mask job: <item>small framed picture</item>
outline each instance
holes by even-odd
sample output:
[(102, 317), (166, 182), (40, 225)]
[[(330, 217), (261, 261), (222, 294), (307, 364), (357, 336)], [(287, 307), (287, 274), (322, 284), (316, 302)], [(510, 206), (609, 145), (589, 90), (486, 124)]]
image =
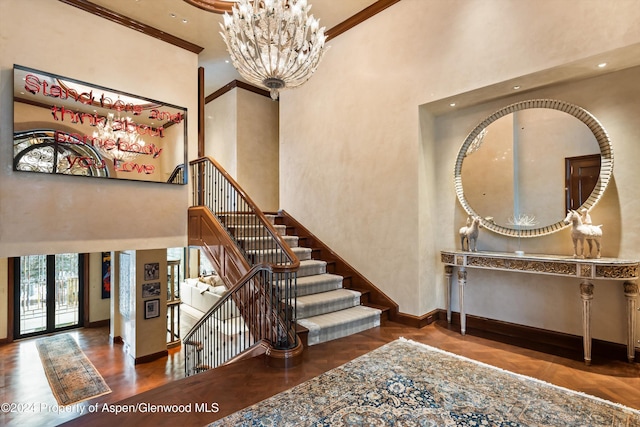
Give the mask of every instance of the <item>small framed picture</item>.
[(159, 278), (159, 263), (148, 263), (144, 265), (144, 275), (145, 281), (154, 280), (158, 280)]
[(161, 289), (160, 286), (160, 282), (155, 282), (151, 283), (144, 283), (142, 286), (142, 298), (145, 298), (156, 297), (160, 296)]
[(153, 299), (144, 302), (145, 306), (144, 304), (145, 309), (144, 316), (145, 319), (149, 319), (159, 317), (160, 313), (160, 300), (158, 299)]

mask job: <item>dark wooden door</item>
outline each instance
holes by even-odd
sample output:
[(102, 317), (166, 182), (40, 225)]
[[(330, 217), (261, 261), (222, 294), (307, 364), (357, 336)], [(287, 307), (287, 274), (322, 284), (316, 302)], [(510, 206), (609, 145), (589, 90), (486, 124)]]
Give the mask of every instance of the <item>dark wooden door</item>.
[(573, 209), (578, 209), (587, 199), (595, 187), (598, 181), (600, 169), (601, 156), (598, 154), (567, 158), (565, 159), (566, 171), (566, 210)]

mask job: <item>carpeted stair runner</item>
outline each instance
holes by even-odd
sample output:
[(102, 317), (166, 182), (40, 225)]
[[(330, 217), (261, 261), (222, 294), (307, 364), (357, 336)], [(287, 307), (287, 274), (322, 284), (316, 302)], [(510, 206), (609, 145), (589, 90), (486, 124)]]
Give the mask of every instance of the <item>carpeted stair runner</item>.
[(299, 319), (298, 323), (309, 330), (308, 339), (308, 345), (312, 345), (351, 335), (380, 325), (381, 310), (361, 305), (347, 309), (330, 312), (304, 319)]
[[(327, 262), (320, 260), (312, 259), (312, 249), (299, 246), (298, 236), (286, 234), (286, 226), (275, 224), (276, 215), (266, 215), (270, 222), (300, 260), (300, 267), (297, 273), (297, 290), (298, 300), (296, 309), (297, 323), (309, 330), (307, 344), (311, 345), (347, 336), (380, 325), (381, 310), (361, 305), (361, 293), (354, 290), (343, 289), (343, 277), (327, 273)], [(240, 245), (253, 259), (256, 263), (269, 261), (267, 256), (277, 251), (270, 239), (257, 237), (257, 228), (246, 223), (247, 219), (241, 215), (236, 217), (225, 217), (224, 222)]]
[(335, 290), (303, 296), (297, 297), (296, 313), (298, 318), (301, 319), (323, 314), (328, 310), (335, 311), (349, 308), (360, 305), (361, 292), (345, 289), (337, 289)]
[(305, 277), (309, 276), (327, 274), (326, 268), (327, 262), (320, 260), (309, 259), (309, 260), (300, 261), (300, 267), (298, 271), (298, 277)]
[(318, 293), (329, 291), (341, 288), (343, 279), (342, 276), (326, 273), (326, 274), (298, 277), (297, 282), (297, 293), (298, 297)]
[[(361, 305), (361, 292), (342, 288), (343, 280), (342, 276), (327, 273), (327, 265), (325, 261), (311, 259), (311, 248), (298, 248), (298, 238), (292, 239), (286, 235), (286, 227), (277, 226), (277, 230), (285, 239), (300, 260), (300, 268), (297, 275), (297, 291), (298, 295), (296, 313), (298, 320), (298, 324), (309, 330), (307, 341), (308, 345), (312, 345), (357, 333), (380, 325), (381, 310)], [(276, 215), (266, 215), (271, 222), (275, 223)]]

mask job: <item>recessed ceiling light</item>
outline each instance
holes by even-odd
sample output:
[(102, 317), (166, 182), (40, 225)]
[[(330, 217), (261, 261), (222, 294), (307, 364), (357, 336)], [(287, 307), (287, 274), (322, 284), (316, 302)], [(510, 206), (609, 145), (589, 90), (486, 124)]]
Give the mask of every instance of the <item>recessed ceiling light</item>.
[(176, 14), (175, 13), (171, 13), (170, 16), (170, 17), (175, 18), (176, 18)]
[(186, 24), (188, 21), (187, 19), (182, 19), (182, 22)]
[(603, 68), (607, 66), (607, 63), (605, 62), (601, 62), (603, 63), (599, 63), (598, 66), (599, 68)]
[(449, 105), (452, 107), (456, 106), (456, 103), (454, 102), (450, 103)]
[(225, 60), (225, 63), (229, 63), (230, 61), (229, 60)]
[(522, 87), (519, 85), (514, 85), (513, 88), (514, 90), (518, 90)]

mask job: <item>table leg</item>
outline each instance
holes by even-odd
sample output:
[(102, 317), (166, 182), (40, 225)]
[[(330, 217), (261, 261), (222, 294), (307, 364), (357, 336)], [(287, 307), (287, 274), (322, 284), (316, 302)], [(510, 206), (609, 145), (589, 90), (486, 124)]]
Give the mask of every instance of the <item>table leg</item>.
[(584, 280), (580, 285), (580, 290), (582, 302), (583, 337), (584, 357), (585, 363), (589, 366), (591, 363), (591, 346), (592, 342), (591, 337), (591, 305), (593, 298), (594, 285)]
[(459, 294), (460, 319), (461, 327), (461, 334), (465, 336), (466, 330), (466, 315), (464, 309), (464, 289), (466, 282), (467, 277), (467, 273), (464, 267), (460, 267), (458, 272)]
[(450, 324), (452, 320), (451, 299), (451, 278), (453, 271), (453, 266), (447, 265), (445, 266), (446, 288), (446, 298), (447, 318), (447, 322)]
[(635, 347), (636, 325), (636, 300), (639, 293), (639, 289), (637, 284), (633, 282), (626, 282), (623, 284), (625, 296), (627, 300), (627, 307), (628, 311), (627, 318), (628, 322), (627, 329), (627, 333), (628, 361), (632, 363), (635, 357)]

